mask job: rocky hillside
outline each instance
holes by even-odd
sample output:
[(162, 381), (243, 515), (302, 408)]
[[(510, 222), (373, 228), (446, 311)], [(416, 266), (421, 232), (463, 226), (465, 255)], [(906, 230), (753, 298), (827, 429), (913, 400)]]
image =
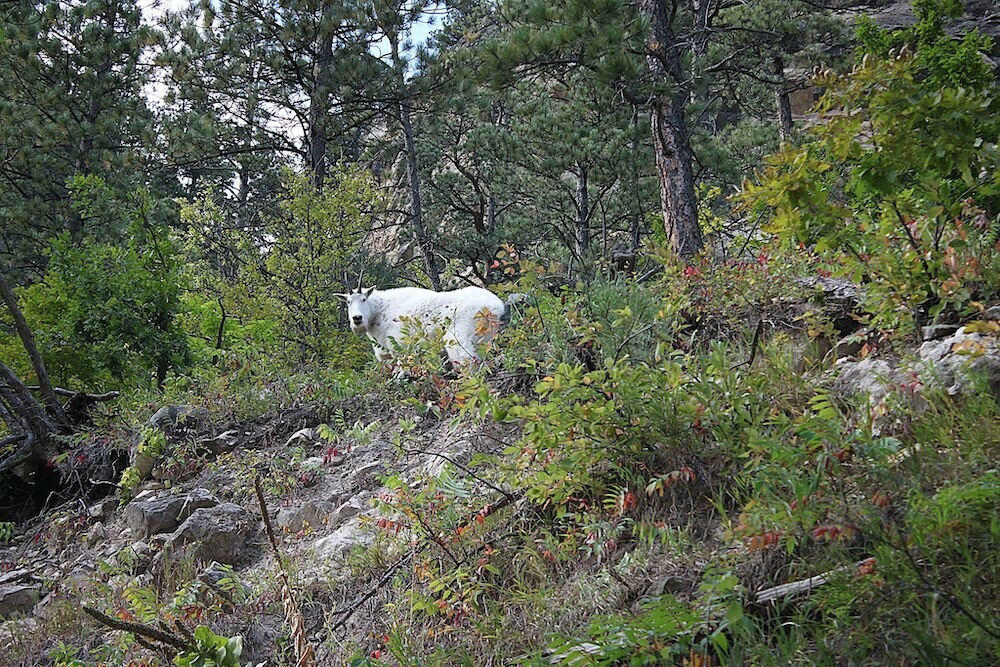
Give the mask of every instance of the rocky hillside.
[[(995, 557), (975, 551), (975, 520), (996, 526), (998, 477), (977, 465), (997, 454), (996, 396), (1000, 396), (1000, 309), (993, 307), (972, 325), (927, 327), (921, 347), (889, 356), (867, 354), (874, 340), (864, 330), (828, 343), (767, 328), (754, 342), (756, 360), (718, 351), (680, 361), (681, 385), (619, 386), (629, 380), (615, 364), (533, 378), (496, 368), (465, 378), (374, 370), (370, 393), (315, 406), (275, 392), (270, 417), (233, 423), (203, 406), (167, 406), (150, 416), (131, 447), (142, 478), (133, 489), (88, 503), (74, 500), (49, 507), (0, 548), (0, 610), (6, 665), (161, 664), (206, 650), (198, 625), (239, 641), (243, 665), (320, 664), (658, 664), (684, 655), (694, 665), (757, 655), (749, 639), (784, 642), (778, 624), (882, 608), (907, 585), (944, 598), (938, 613), (990, 629), (990, 591)], [(916, 527), (914, 492), (927, 483), (924, 512), (945, 501), (934, 490), (949, 475), (971, 475), (961, 488), (991, 489), (981, 504), (956, 498), (925, 537), (949, 538), (912, 563), (917, 544), (893, 544)], [(837, 284), (812, 303), (786, 303), (771, 313), (795, 322), (797, 312), (843, 313), (843, 289)], [(655, 432), (663, 438), (627, 476), (619, 444)], [(987, 559), (968, 564), (980, 590), (961, 590), (942, 548)], [(686, 434), (659, 430), (650, 420), (662, 409), (695, 417)], [(737, 369), (703, 387), (694, 376), (707, 360)], [(785, 520), (757, 516), (773, 492), (786, 499)], [(578, 434), (562, 432), (567, 413), (589, 414), (593, 421)], [(816, 437), (797, 463), (773, 448)], [(728, 446), (721, 435), (746, 418), (765, 431), (733, 433)], [(890, 635), (868, 653), (878, 661), (899, 648)], [(813, 640), (811, 650), (832, 659), (842, 649)], [(996, 643), (984, 639), (969, 655), (995, 655)], [(764, 447), (754, 441), (775, 427), (785, 434)], [(640, 390), (648, 404), (632, 409), (622, 399)], [(873, 592), (849, 603), (841, 597), (859, 588)], [(553, 450), (540, 429), (559, 436), (560, 450)], [(538, 382), (535, 399), (517, 389)], [(740, 414), (769, 411), (763, 422)], [(926, 438), (946, 428), (950, 440)]]

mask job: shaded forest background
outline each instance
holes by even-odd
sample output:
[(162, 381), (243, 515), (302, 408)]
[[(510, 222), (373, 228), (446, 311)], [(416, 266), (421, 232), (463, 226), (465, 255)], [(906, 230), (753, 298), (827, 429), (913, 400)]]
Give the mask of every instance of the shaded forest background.
[[(552, 265), (553, 281), (575, 282), (618, 272), (645, 273), (652, 248), (670, 248), (684, 256), (699, 251), (707, 234), (713, 254), (736, 254), (753, 233), (753, 221), (731, 216), (729, 198), (793, 126), (787, 99), (815, 66), (842, 61), (849, 39), (844, 22), (812, 3), (527, 3), (212, 2), (153, 17), (147, 2), (6, 3), (2, 11), (3, 138), (0, 254), (8, 284), (21, 288), (22, 307), (58, 385), (76, 389), (165, 376), (207, 349), (273, 339), (288, 360), (302, 362), (328, 354), (341, 326), (329, 295), (363, 281), (384, 284), (406, 281), (433, 287), (512, 282), (496, 263), (505, 247)], [(438, 28), (419, 46), (406, 39), (416, 24), (433, 18)], [(28, 372), (15, 340), (3, 356), (20, 373)]]

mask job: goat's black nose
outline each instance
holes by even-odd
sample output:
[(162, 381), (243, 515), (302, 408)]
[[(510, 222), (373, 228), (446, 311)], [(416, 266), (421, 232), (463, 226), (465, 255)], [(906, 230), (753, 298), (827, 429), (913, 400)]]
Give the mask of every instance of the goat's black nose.
[(353, 316), (352, 319), (355, 324), (360, 324), (362, 321), (363, 317), (361, 316)]

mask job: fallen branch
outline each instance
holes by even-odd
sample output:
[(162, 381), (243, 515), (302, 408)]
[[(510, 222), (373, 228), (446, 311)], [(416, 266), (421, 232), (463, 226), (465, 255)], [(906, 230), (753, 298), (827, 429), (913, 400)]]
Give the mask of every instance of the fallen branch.
[(6, 457), (0, 463), (0, 472), (5, 472), (29, 460), (35, 459), (37, 453), (34, 447), (36, 439), (33, 433), (29, 432), (25, 432), (4, 438), (3, 443), (4, 446), (13, 444), (22, 439), (26, 440), (16, 450)]
[[(175, 652), (195, 652), (195, 645), (190, 643), (180, 636), (142, 623), (126, 621), (109, 616), (91, 607), (83, 606), (83, 611), (100, 623), (113, 629), (131, 633), (140, 638), (156, 641), (163, 645), (171, 647)], [(161, 647), (151, 647), (159, 651)], [(147, 647), (151, 646), (147, 642)]]
[(416, 549), (411, 551), (399, 559), (389, 567), (379, 580), (365, 592), (348, 605), (332, 611), (330, 615), (342, 615), (341, 619), (331, 627), (329, 631), (331, 634), (346, 624), (346, 623), (361, 606), (375, 595), (383, 586), (389, 582), (399, 568), (410, 561), (416, 553)]
[[(58, 387), (53, 387), (52, 390), (57, 395), (72, 398), (79, 397), (79, 400), (84, 400), (88, 402), (104, 402), (113, 400), (120, 395), (120, 391), (111, 391), (101, 394), (90, 394)], [(32, 391), (41, 391), (41, 387), (36, 385), (27, 387)]]
[(752, 367), (757, 356), (761, 334), (764, 326), (764, 319), (759, 319), (752, 338), (750, 353), (748, 360), (731, 366), (730, 370), (734, 370), (743, 366)]
[(868, 558), (851, 564), (841, 566), (815, 576), (802, 580), (787, 583), (757, 591), (755, 598), (756, 604), (763, 604), (794, 596), (800, 593), (811, 591), (827, 583), (840, 574), (851, 571), (860, 572), (871, 565), (873, 559)]
[(467, 467), (463, 465), (446, 455), (434, 452), (416, 449), (406, 449), (402, 452), (407, 455), (428, 455), (440, 458), (454, 466), (473, 479), (481, 483), (485, 486), (501, 494), (510, 501), (516, 499), (516, 496), (474, 473)]
[(276, 562), (277, 572), (286, 620), (291, 627), (297, 659), (296, 667), (315, 667), (316, 663), (315, 651), (307, 637), (304, 618), (295, 600), (294, 593), (287, 573), (284, 567), (282, 559), (268, 514), (259, 476), (255, 478), (255, 488), (265, 528)]

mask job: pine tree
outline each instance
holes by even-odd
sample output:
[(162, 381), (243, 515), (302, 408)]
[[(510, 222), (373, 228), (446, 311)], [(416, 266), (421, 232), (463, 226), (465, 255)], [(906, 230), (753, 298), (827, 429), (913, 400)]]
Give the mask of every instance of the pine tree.
[(142, 24), (137, 0), (72, 0), (68, 2), (39, 3), (21, 0), (0, 6), (0, 86), (4, 93), (0, 100), (0, 236), (0, 253), (14, 257), (10, 265), (16, 276), (26, 270), (37, 272), (43, 268), (42, 248), (51, 235), (65, 230), (78, 239), (88, 233), (122, 233), (121, 229), (97, 229), (73, 210), (66, 186), (73, 175), (97, 175), (118, 192), (129, 192), (142, 178), (156, 126), (141, 91), (148, 78), (139, 61), (155, 36), (152, 30)]

